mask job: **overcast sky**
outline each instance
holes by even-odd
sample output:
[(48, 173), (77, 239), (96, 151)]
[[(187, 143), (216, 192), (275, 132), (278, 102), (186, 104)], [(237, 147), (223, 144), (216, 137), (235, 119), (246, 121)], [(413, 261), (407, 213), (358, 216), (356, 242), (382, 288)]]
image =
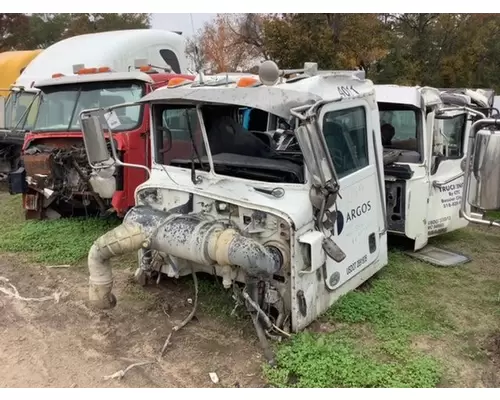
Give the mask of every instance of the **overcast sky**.
[(217, 14), (201, 13), (192, 13), (194, 14), (184, 13), (152, 13), (152, 28), (157, 29), (163, 29), (171, 31), (182, 31), (184, 36), (191, 36), (193, 32), (193, 28), (191, 22), (191, 14), (193, 22), (195, 33), (198, 29), (202, 28), (204, 23), (212, 19)]

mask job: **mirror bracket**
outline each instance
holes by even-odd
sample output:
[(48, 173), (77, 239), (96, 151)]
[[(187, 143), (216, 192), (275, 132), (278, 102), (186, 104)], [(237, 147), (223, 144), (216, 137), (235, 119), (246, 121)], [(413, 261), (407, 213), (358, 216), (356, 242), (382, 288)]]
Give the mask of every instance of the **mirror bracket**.
[[(99, 115), (103, 116), (109, 113), (115, 109), (135, 105), (138, 103), (124, 103), (107, 108), (96, 108), (83, 110), (80, 114), (80, 120), (82, 132), (87, 153), (87, 158), (92, 169), (99, 169), (108, 168), (113, 165), (142, 169), (146, 171), (149, 179), (151, 173), (150, 169), (143, 165), (125, 163), (120, 160), (118, 156), (118, 152), (114, 141), (112, 128), (107, 118), (103, 118), (107, 126), (109, 134), (109, 140), (112, 153), (112, 156), (105, 157), (103, 153), (100, 153), (102, 160), (92, 160), (89, 153), (89, 148), (86, 141), (87, 134), (85, 132), (85, 126), (94, 131), (93, 133), (102, 152), (107, 152), (106, 139)], [(114, 163), (110, 165), (105, 163), (111, 158)]]
[[(300, 121), (300, 125), (296, 130), (296, 135), (300, 145), (307, 147), (303, 151), (305, 162), (309, 169), (309, 172), (316, 177), (310, 191), (310, 200), (314, 210), (316, 229), (325, 235), (325, 240), (322, 246), (328, 256), (336, 262), (340, 262), (345, 259), (346, 255), (331, 238), (336, 218), (336, 213), (331, 213), (327, 211), (336, 204), (339, 193), (340, 187), (337, 174), (326, 143), (324, 136), (321, 132), (318, 120), (318, 111), (320, 107), (331, 102), (340, 100), (340, 98), (332, 100), (322, 100), (310, 105), (299, 106), (290, 110), (291, 115)], [(327, 221), (323, 221), (327, 215)]]

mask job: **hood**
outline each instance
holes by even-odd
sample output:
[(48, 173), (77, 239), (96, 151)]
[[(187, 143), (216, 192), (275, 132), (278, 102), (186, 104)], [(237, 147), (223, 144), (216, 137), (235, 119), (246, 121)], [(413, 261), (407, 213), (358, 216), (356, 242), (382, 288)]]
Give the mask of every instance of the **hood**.
[[(152, 169), (150, 179), (136, 189), (136, 200), (138, 191), (147, 188), (155, 188), (169, 190), (176, 190), (231, 203), (251, 209), (257, 209), (277, 215), (292, 222), (297, 229), (312, 221), (312, 209), (309, 194), (309, 189), (307, 185), (298, 185), (251, 181), (221, 176), (213, 176), (205, 172), (197, 171), (197, 175), (203, 177), (202, 182), (195, 186), (191, 181), (191, 175), (190, 171), (178, 168), (168, 168), (168, 174), (160, 167), (156, 166)], [(268, 192), (278, 188), (283, 189), (283, 197), (277, 198)]]

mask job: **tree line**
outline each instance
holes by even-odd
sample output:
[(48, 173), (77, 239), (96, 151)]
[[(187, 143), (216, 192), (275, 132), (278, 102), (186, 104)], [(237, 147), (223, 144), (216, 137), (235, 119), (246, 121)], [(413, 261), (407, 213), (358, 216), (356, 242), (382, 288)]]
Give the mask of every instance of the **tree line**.
[[(263, 59), (272, 59), (282, 68), (299, 68), (306, 61), (318, 62), (320, 69), (364, 69), (373, 82), (442, 87), (476, 87), (500, 89), (500, 14), (383, 14), (284, 13), (280, 14), (219, 14), (211, 21), (205, 24), (188, 42), (187, 55), (195, 61), (196, 67), (218, 72), (241, 70), (255, 72), (258, 65)], [(67, 37), (86, 33), (150, 27), (150, 14), (138, 13), (35, 13), (31, 14), (0, 14), (0, 51), (41, 49)]]
[(37, 13), (30, 14), (13, 13), (0, 14), (0, 52), (12, 50), (22, 50), (43, 49), (63, 39), (82, 34), (115, 30), (143, 28), (150, 28), (150, 14), (138, 13)]
[(441, 87), (475, 87), (500, 89), (500, 14), (336, 14), (218, 14), (214, 20), (207, 23), (191, 40), (187, 52), (197, 61), (198, 67), (205, 67), (215, 72), (224, 72), (237, 70), (255, 71), (255, 66), (264, 59), (272, 59), (282, 68), (299, 68), (307, 61), (318, 62), (320, 69), (365, 69), (367, 77), (378, 83), (387, 83)]

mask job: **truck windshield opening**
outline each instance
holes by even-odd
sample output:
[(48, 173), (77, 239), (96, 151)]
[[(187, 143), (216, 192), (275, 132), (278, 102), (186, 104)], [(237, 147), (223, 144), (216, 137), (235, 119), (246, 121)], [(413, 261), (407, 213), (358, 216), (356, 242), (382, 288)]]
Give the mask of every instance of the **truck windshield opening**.
[[(292, 130), (266, 130), (266, 124), (260, 124), (261, 128), (257, 130), (246, 129), (247, 123), (242, 122), (242, 109), (237, 106), (222, 106), (204, 105), (201, 110), (216, 174), (267, 182), (304, 183), (304, 170), (302, 154)], [(208, 162), (197, 112), (193, 106), (168, 106), (158, 106), (155, 112), (156, 134), (156, 163), (186, 168), (194, 167), (198, 170), (208, 170)], [(284, 147), (282, 135), (291, 138)]]
[[(80, 122), (79, 115), (84, 109), (99, 108), (104, 108), (127, 102), (137, 101), (144, 95), (144, 85), (133, 82), (94, 82), (84, 84), (53, 86), (42, 89), (39, 111), (33, 128), (34, 132), (80, 131)], [(143, 106), (132, 106), (115, 110), (121, 124), (113, 130), (119, 131), (126, 131), (136, 129), (141, 124)]]

